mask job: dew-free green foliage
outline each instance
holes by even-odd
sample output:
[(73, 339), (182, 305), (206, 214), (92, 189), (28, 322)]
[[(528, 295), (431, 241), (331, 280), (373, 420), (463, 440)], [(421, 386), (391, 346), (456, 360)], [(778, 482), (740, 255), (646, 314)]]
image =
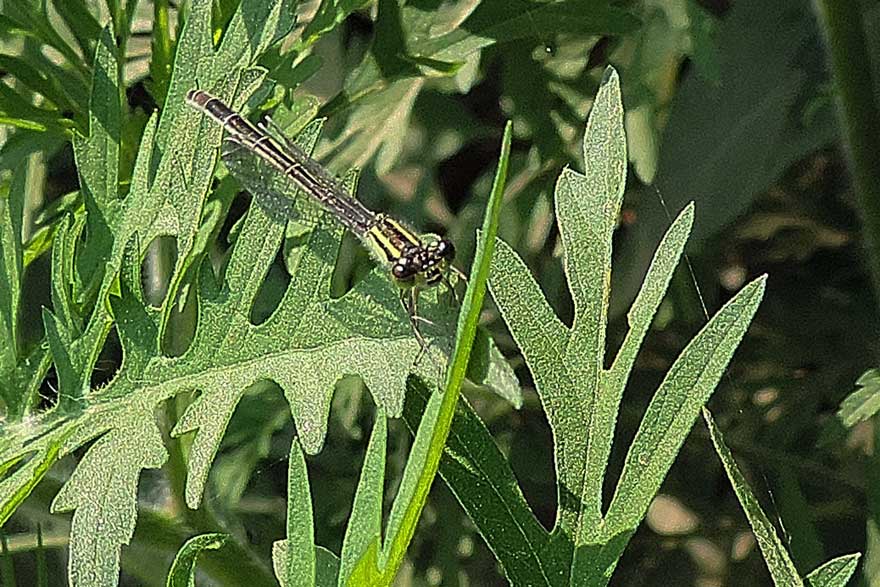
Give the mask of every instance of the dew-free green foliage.
[(655, 394), (630, 449), (615, 495), (603, 514), (601, 491), (619, 404), (630, 369), (683, 250), (692, 219), (692, 207), (685, 208), (659, 246), (640, 293), (629, 314), (630, 330), (610, 368), (604, 368), (605, 335), (610, 279), (611, 241), (622, 196), (626, 157), (619, 83), (616, 73), (610, 70), (597, 96), (584, 139), (584, 176), (570, 168), (563, 171), (556, 185), (557, 220), (563, 237), (565, 266), (575, 307), (575, 320), (570, 330), (557, 319), (528, 271), (512, 250), (499, 241), (490, 279), (491, 292), (529, 366), (554, 435), (559, 503), (555, 528), (549, 533), (535, 520), (498, 452), (489, 448), (485, 430), (471, 417), (454, 431), (445, 463), (441, 470), (494, 551), (512, 583), (538, 585), (606, 585), (630, 536), (635, 531), (696, 417), (710, 395), (757, 308), (763, 292), (763, 277), (748, 285), (718, 313), (682, 352)]
[[(63, 220), (56, 236), (53, 253), (54, 312), (44, 311), (48, 342), (59, 379), (59, 404), (40, 427), (12, 428), (5, 437), (3, 461), (20, 465), (3, 483), (5, 509), (11, 511), (23, 498), (21, 488), (28, 488), (47, 471), (46, 459), (54, 460), (97, 438), (52, 506), (55, 511), (75, 510), (72, 530), (70, 578), (73, 584), (114, 583), (119, 564), (119, 546), (130, 540), (135, 520), (135, 487), (142, 468), (160, 466), (167, 457), (153, 411), (165, 400), (183, 391), (198, 390), (199, 396), (177, 423), (174, 434), (197, 431), (191, 448), (186, 489), (187, 505), (198, 508), (210, 464), (231, 412), (246, 387), (269, 378), (286, 390), (302, 444), (312, 453), (322, 445), (333, 382), (343, 375), (358, 374), (374, 393), (377, 403), (394, 416), (402, 410), (404, 383), (419, 351), (393, 289), (375, 272), (342, 299), (330, 302), (328, 285), (339, 229), (320, 230), (310, 236), (297, 263), (297, 274), (271, 318), (255, 328), (248, 320), (253, 300), (283, 235), (283, 226), (255, 207), (245, 219), (219, 285), (200, 262), (207, 238), (214, 230), (220, 215), (202, 215), (220, 130), (195, 112), (184, 109), (181, 98), (194, 79), (238, 107), (263, 79), (264, 72), (254, 66), (258, 56), (292, 27), (289, 3), (250, 3), (234, 13), (216, 52), (211, 45), (208, 2), (195, 3), (180, 36), (172, 81), (160, 121), (155, 115), (147, 124), (127, 196), (119, 199), (122, 99), (117, 51), (108, 28), (98, 40), (94, 68), (88, 137), (74, 138), (85, 211), (74, 224)], [(165, 307), (157, 310), (146, 305), (140, 291), (140, 263), (143, 247), (158, 235), (177, 236), (178, 257)], [(176, 291), (194, 276), (199, 305), (198, 328), (184, 355), (174, 358), (162, 357), (161, 344)], [(122, 368), (105, 388), (90, 390), (87, 383), (114, 317), (124, 356)], [(6, 239), (6, 275), (20, 282), (21, 252), (13, 236), (21, 233), (13, 223)], [(423, 296), (422, 307), (434, 330), (441, 330), (444, 310), (431, 312), (431, 296)], [(98, 300), (90, 316), (77, 316), (76, 305)], [(72, 243), (85, 228), (87, 237), (75, 258)], [(6, 299), (7, 316), (16, 316), (17, 298)], [(316, 140), (318, 126), (303, 134), (308, 147)], [(9, 371), (17, 367), (15, 354), (7, 353)], [(121, 296), (109, 295), (118, 277)], [(429, 360), (419, 368), (432, 378)], [(78, 284), (73, 272), (91, 281)], [(3, 207), (19, 219), (21, 210)], [(9, 340), (16, 340), (12, 319)], [(30, 456), (23, 465), (18, 454)], [(261, 22), (259, 32), (248, 27)]]
[(181, 547), (168, 574), (167, 587), (195, 587), (195, 571), (197, 560), (202, 551), (221, 549), (228, 538), (228, 535), (215, 533), (211, 534), (202, 534), (191, 539)]
[(880, 369), (870, 369), (861, 375), (856, 382), (857, 389), (850, 394), (841, 404), (838, 413), (838, 417), (843, 425), (849, 428), (861, 421), (865, 421), (875, 415), (880, 407)]
[(702, 415), (707, 425), (714, 445), (739, 500), (748, 518), (775, 585), (797, 587), (808, 585), (812, 587), (841, 587), (847, 584), (855, 569), (861, 554), (856, 553), (835, 558), (827, 562), (811, 572), (804, 579), (800, 576), (786, 548), (770, 520), (761, 508), (755, 496), (743, 477), (709, 411), (703, 408)]
[[(664, 85), (649, 62), (661, 55), (672, 64), (692, 56), (710, 83), (728, 74), (728, 64), (714, 61), (709, 17), (691, 2), (646, 12), (596, 1), (424, 2), (322, 0), (311, 14), (297, 0), (210, 1), (150, 3), (149, 63), (144, 65), (137, 3), (27, 0), (0, 8), (0, 36), (23, 38), (21, 52), (0, 55), (0, 123), (16, 130), (0, 139), (0, 526), (44, 487), (55, 491), (51, 511), (69, 516), (68, 581), (72, 586), (116, 585), (121, 567), (148, 584), (193, 585), (199, 568), (218, 583), (258, 585), (391, 585), (413, 543), (438, 468), (513, 585), (605, 585), (753, 317), (764, 291), (764, 277), (744, 286), (681, 351), (644, 413), (610, 501), (601, 498), (625, 387), (694, 225), (694, 206), (685, 205), (658, 244), (652, 241), (653, 261), (627, 317), (629, 329), (612, 362), (606, 361), (613, 237), (620, 216), (627, 162), (618, 74), (609, 68), (597, 87), (589, 51), (682, 11), (693, 16), (671, 41), (663, 34), (641, 37), (629, 72), (647, 95)], [(308, 152), (318, 147), (353, 191), (358, 174), (348, 169), (372, 162), (379, 175), (411, 162), (408, 128), (421, 128), (425, 160), (438, 164), (467, 141), (499, 137), (449, 96), (472, 92), (482, 80), (481, 68), (500, 56), (507, 93), (499, 108), (515, 121), (505, 131), (494, 182), (465, 202), (446, 228), (455, 234), (462, 260), (474, 260), (460, 312), (448, 291), (425, 292), (418, 307), (431, 348), (423, 359), (396, 292), (378, 267), (342, 287), (335, 268), (342, 232), (327, 217), (308, 227), (284, 223), (260, 206), (250, 205), (236, 221), (236, 171), (217, 165), (221, 128), (182, 102), (188, 89), (205, 88), (247, 115), (274, 109), (275, 121)], [(530, 371), (553, 434), (558, 500), (555, 525), (546, 530), (526, 502), (511, 467), (475, 410), (458, 395), (466, 374), (518, 407), (524, 401), (510, 365), (477, 325), (486, 282)], [(325, 444), (335, 384), (361, 378), (375, 414), (364, 458), (338, 464), (361, 473), (339, 550), (318, 545), (324, 493), (310, 483), (311, 459)], [(550, 308), (559, 293), (541, 289), (514, 248), (495, 236), (502, 212), (504, 233), (548, 234), (549, 201), (531, 197), (572, 153), (589, 105), (592, 109), (583, 143), (583, 175), (567, 166), (552, 189), (564, 263), (564, 281), (574, 303), (574, 323), (568, 328)], [(263, 551), (248, 542), (240, 518), (229, 517), (282, 436), (286, 443), (278, 462), (286, 466), (286, 525)], [(52, 201), (36, 217), (25, 208), (34, 198), (28, 157), (53, 154), (70, 142), (79, 188)], [(802, 581), (709, 421), (712, 437), (775, 577)], [(372, 37), (345, 69), (315, 50), (350, 18), (370, 19)], [(36, 329), (25, 317), (34, 301), (25, 277), (45, 258), (51, 297)], [(852, 555), (831, 560), (805, 578), (810, 585), (843, 585), (857, 562)], [(798, 76), (793, 75), (760, 109), (777, 125), (758, 125), (768, 134), (777, 129)], [(320, 101), (299, 88), (332, 67), (340, 67), (339, 92)], [(396, 465), (393, 421), (402, 414), (415, 436), (404, 464)], [(248, 427), (232, 420), (248, 401), (272, 406), (273, 415)], [(119, 350), (117, 370), (100, 378), (103, 352)], [(423, 178), (408, 204), (411, 211), (429, 207)], [(162, 466), (162, 498), (142, 490)], [(509, 153), (513, 136), (534, 147), (527, 158)], [(3, 556), (3, 584), (15, 582), (11, 556)], [(529, 197), (504, 194), (509, 167), (518, 188)], [(386, 468), (402, 472), (396, 492)], [(738, 132), (723, 145), (731, 151), (745, 133)], [(126, 565), (125, 555), (157, 558)], [(271, 380), (284, 396), (262, 392)], [(278, 256), (291, 276), (280, 280)], [(715, 150), (704, 164), (717, 171)], [(797, 141), (780, 159), (799, 153)], [(57, 478), (61, 459), (72, 465)], [(665, 51), (652, 53), (660, 36)]]
[[(119, 571), (119, 547), (132, 539), (137, 481), (143, 468), (159, 468), (168, 458), (154, 412), (164, 401), (184, 391), (198, 391), (198, 397), (181, 417), (172, 434), (194, 433), (187, 472), (186, 504), (198, 508), (210, 465), (235, 404), (250, 385), (265, 378), (277, 382), (285, 392), (302, 444), (312, 454), (321, 449), (334, 382), (344, 375), (357, 374), (372, 392), (377, 404), (394, 416), (402, 411), (405, 381), (420, 351), (393, 288), (378, 269), (342, 298), (330, 300), (329, 280), (341, 230), (328, 226), (309, 234), (297, 261), (295, 275), (273, 315), (257, 327), (249, 322), (250, 309), (284, 235), (284, 226), (257, 206), (252, 208), (238, 229), (236, 245), (218, 284), (203, 258), (205, 245), (222, 216), (210, 210), (223, 202), (206, 203), (221, 129), (182, 104), (182, 97), (194, 79), (238, 107), (262, 82), (265, 72), (254, 65), (258, 56), (293, 25), (287, 3), (249, 3), (234, 13), (216, 50), (211, 45), (208, 2), (196, 2), (182, 30), (164, 112), (147, 123), (127, 196), (119, 198), (121, 90), (117, 54), (109, 29), (101, 36), (96, 53), (88, 136), (74, 139), (85, 211), (72, 223), (63, 220), (53, 244), (53, 311), (44, 310), (47, 338), (59, 380), (59, 404), (36, 423), (6, 426), (1, 461), (19, 466), (0, 486), (5, 509), (12, 510), (25, 496), (20, 493), (48, 470), (46, 459), (55, 460), (94, 440), (52, 505), (55, 512), (74, 511), (70, 545), (70, 580), (73, 585), (114, 584)], [(141, 292), (140, 263), (145, 245), (158, 235), (177, 236), (178, 255), (166, 303), (159, 309), (147, 306)], [(185, 352), (179, 357), (162, 356), (162, 336), (169, 323), (176, 292), (186, 284), (198, 299), (198, 327)], [(99, 389), (89, 389), (89, 378), (108, 332), (114, 323), (123, 351), (123, 365), (110, 383)], [(437, 351), (447, 345), (437, 335), (448, 321), (450, 302), (424, 294), (419, 305), (430, 326), (423, 328)], [(308, 151), (315, 142), (320, 125), (314, 125), (300, 136)], [(423, 360), (416, 367), (428, 380), (437, 376), (431, 360)], [(22, 265), (12, 246), (8, 272), (15, 280)], [(75, 257), (69, 254), (84, 228), (88, 236)], [(78, 315), (77, 308), (94, 303), (91, 315)], [(17, 299), (7, 301), (12, 317)]]
[(499, 2), (464, 3), (438, 11), (427, 4), (409, 3), (401, 7), (393, 0), (383, 0), (378, 3), (377, 28), (385, 32), (382, 42), (375, 43), (346, 79), (343, 89), (322, 108), (322, 114), (332, 114), (342, 110), (348, 118), (348, 131), (340, 140), (352, 133), (361, 138), (345, 147), (336, 160), (338, 165), (359, 165), (375, 153), (379, 159), (378, 170), (387, 170), (397, 157), (401, 146), (399, 134), (389, 132), (388, 125), (374, 123), (391, 119), (404, 124), (411, 114), (416, 96), (429, 77), (454, 75), (454, 81), (464, 91), (473, 83), (473, 68), (478, 61), (481, 50), (501, 42), (513, 44), (525, 38), (544, 38), (560, 33), (576, 31), (580, 34), (621, 33), (632, 29), (637, 23), (633, 16), (609, 3), (578, 0), (571, 2), (551, 3), (522, 0)]
[[(554, 435), (559, 502), (555, 527), (548, 533), (535, 519), (502, 455), (493, 446), (487, 431), (469, 407), (461, 404), (440, 471), (503, 566), (508, 579), (515, 585), (606, 585), (626, 545), (637, 528), (699, 412), (704, 411), (718, 451), (759, 540), (776, 585), (804, 584), (790, 557), (737, 469), (704, 406), (762, 299), (765, 277), (750, 283), (728, 302), (684, 349), (656, 391), (627, 454), (626, 462), (609, 505), (602, 505), (603, 473), (607, 466), (621, 396), (635, 357), (683, 250), (693, 217), (693, 207), (686, 207), (658, 246), (642, 287), (628, 315), (629, 330), (610, 368), (604, 368), (605, 340), (610, 278), (611, 240), (623, 191), (625, 152), (619, 82), (610, 70), (592, 110), (584, 142), (584, 175), (567, 168), (559, 178), (556, 191), (557, 218), (563, 235), (565, 266), (576, 308), (573, 327), (561, 325), (518, 256), (500, 241), (490, 281), (492, 293), (531, 370)], [(831, 560), (805, 578), (810, 585), (844, 585), (854, 571), (859, 554)], [(413, 388), (405, 417), (414, 423), (429, 397), (424, 389)]]

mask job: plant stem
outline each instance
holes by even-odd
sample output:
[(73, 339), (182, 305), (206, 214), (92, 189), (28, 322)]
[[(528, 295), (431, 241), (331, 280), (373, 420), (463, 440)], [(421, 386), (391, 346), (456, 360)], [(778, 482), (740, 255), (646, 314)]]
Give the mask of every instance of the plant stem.
[(839, 100), (838, 107), (843, 136), (849, 157), (855, 192), (864, 228), (864, 236), (875, 299), (880, 299), (880, 112), (874, 99), (874, 84), (871, 77), (872, 61), (862, 26), (860, 3), (835, 0), (816, 0), (816, 10), (824, 30), (834, 82)]
[(426, 461), (419, 475), (412, 499), (406, 509), (400, 531), (395, 537), (388, 552), (388, 558), (380, 579), (376, 584), (388, 586), (392, 584), (413, 536), (431, 486), (436, 475), (453, 419), (476, 333), (479, 316), (486, 290), (490, 265), (499, 221), (502, 198), (507, 172), (512, 133), (512, 126), (509, 122), (505, 128), (501, 152), (481, 234), (478, 239), (477, 253), (463, 303), (451, 365), (447, 377), (444, 394), (433, 431)]

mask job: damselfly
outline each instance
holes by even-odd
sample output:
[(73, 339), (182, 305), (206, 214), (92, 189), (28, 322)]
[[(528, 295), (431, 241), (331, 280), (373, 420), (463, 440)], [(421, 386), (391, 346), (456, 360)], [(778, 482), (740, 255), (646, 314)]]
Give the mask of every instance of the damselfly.
[[(190, 90), (186, 98), (187, 103), (206, 114), (222, 126), (227, 135), (225, 140), (228, 145), (255, 155), (285, 176), (329, 213), (343, 226), (352, 232), (388, 270), (393, 282), (401, 288), (401, 299), (410, 316), (416, 334), (422, 342), (415, 320), (417, 294), (419, 289), (443, 283), (449, 284), (447, 276), (454, 256), (454, 246), (449, 240), (432, 235), (419, 236), (391, 217), (370, 210), (345, 190), (337, 179), (316, 161), (291, 142), (273, 136), (263, 124), (254, 125), (218, 99), (201, 90)], [(277, 200), (284, 197), (277, 194), (263, 194), (262, 197)], [(262, 194), (254, 194), (258, 199)]]

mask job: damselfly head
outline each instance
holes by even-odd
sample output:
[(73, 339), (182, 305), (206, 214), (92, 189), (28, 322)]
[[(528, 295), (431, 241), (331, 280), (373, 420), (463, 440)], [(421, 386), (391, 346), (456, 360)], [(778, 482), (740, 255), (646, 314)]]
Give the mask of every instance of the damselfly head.
[(428, 287), (436, 285), (442, 282), (450, 266), (455, 254), (454, 246), (448, 239), (437, 239), (418, 246), (412, 246), (403, 251), (399, 258), (392, 264), (391, 273), (397, 283), (403, 287)]
[(453, 243), (449, 240), (444, 238), (428, 244), (429, 247), (433, 245), (435, 250), (436, 255), (440, 258), (445, 259), (449, 264), (454, 260), (455, 250)]

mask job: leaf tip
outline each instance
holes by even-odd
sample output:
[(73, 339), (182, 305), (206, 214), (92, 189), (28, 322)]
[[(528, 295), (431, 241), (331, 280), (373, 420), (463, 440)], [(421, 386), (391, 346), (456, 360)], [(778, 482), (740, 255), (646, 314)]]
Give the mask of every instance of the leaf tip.
[(600, 84), (603, 86), (611, 83), (619, 85), (619, 75), (616, 70), (612, 65), (608, 65), (604, 71)]

